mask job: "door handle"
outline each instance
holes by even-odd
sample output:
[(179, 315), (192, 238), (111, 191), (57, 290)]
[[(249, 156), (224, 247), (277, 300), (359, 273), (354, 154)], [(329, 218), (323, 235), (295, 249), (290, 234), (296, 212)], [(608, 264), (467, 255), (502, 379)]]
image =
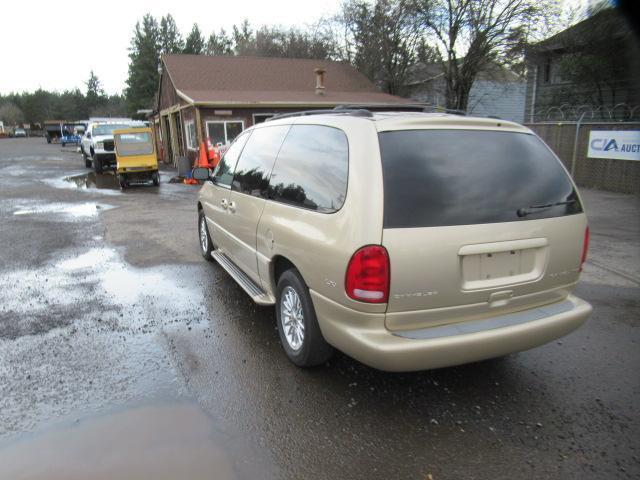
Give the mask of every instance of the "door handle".
[(224, 210), (228, 209), (229, 205), (229, 203), (227, 199), (222, 199), (221, 201), (221, 205)]
[(236, 205), (234, 201), (230, 201), (228, 204), (228, 208), (230, 212), (234, 213), (236, 210)]

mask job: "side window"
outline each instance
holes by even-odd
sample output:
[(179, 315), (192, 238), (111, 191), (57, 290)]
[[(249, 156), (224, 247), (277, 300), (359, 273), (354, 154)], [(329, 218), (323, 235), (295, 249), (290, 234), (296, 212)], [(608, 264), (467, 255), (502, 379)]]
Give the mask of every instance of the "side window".
[(286, 125), (281, 126), (265, 127), (254, 130), (241, 155), (233, 179), (232, 190), (255, 196), (266, 196), (269, 178), (273, 164), (284, 139), (290, 127)]
[(281, 202), (325, 213), (331, 213), (341, 209), (346, 196), (348, 175), (348, 143), (345, 133), (336, 128), (314, 125), (293, 125), (279, 153), (269, 184), (269, 198)]
[(240, 154), (247, 141), (251, 135), (251, 131), (238, 137), (225, 153), (215, 170), (213, 175), (217, 185), (230, 186), (232, 181), (235, 168)]

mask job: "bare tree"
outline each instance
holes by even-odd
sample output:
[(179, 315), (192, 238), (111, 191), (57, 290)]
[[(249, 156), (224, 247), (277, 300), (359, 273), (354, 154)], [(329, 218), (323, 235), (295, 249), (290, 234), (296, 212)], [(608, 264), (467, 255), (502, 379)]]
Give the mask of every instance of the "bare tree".
[(336, 21), (344, 26), (342, 56), (373, 81), (379, 82), (386, 91), (393, 94), (401, 93), (402, 86), (406, 83), (408, 68), (414, 61), (419, 41), (417, 33), (413, 26), (411, 12), (407, 7), (407, 2), (403, 0), (376, 0), (373, 4), (365, 0), (348, 0), (343, 4), (341, 13), (336, 17)]
[(444, 73), (446, 108), (466, 110), (472, 85), (479, 72), (491, 64), (508, 64), (523, 57), (524, 47), (535, 29), (540, 25), (543, 18), (555, 9), (551, 0), (413, 0), (411, 6), (415, 16), (416, 28), (428, 38), (433, 38), (436, 48), (435, 52)]
[(13, 103), (7, 102), (0, 106), (0, 119), (7, 125), (16, 125), (20, 123), (24, 120), (24, 116), (22, 110)]

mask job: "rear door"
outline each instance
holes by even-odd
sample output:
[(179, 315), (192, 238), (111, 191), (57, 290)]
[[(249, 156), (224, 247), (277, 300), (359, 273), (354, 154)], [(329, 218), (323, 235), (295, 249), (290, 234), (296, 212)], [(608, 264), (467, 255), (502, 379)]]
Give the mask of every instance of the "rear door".
[(243, 150), (234, 173), (228, 205), (230, 238), (229, 253), (233, 261), (248, 275), (256, 282), (260, 282), (258, 271), (256, 253), (256, 232), (266, 201), (270, 175), (278, 152), (290, 127), (289, 125), (278, 125), (258, 128), (254, 130)]
[(586, 221), (581, 204), (572, 182), (558, 160), (536, 136), (523, 132), (484, 130), (444, 130), (427, 129), (383, 132), (379, 134), (384, 180), (384, 218), (383, 245), (388, 249), (391, 265), (391, 285), (386, 326), (391, 329), (418, 328), (514, 311), (557, 301), (565, 297), (578, 279)]

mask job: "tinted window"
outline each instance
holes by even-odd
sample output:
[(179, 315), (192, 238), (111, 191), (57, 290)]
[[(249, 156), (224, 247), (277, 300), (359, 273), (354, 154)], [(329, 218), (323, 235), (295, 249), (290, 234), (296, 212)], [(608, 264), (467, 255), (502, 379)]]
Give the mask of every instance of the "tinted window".
[(269, 190), (269, 198), (278, 201), (326, 213), (334, 212), (340, 209), (344, 202), (347, 188), (348, 170), (348, 143), (345, 133), (335, 128), (312, 125), (294, 125), (287, 136), (278, 156), (270, 181)]
[(235, 171), (232, 186), (232, 190), (256, 196), (266, 196), (269, 176), (276, 157), (284, 139), (290, 127), (287, 125), (261, 128), (254, 130), (243, 151)]
[[(505, 132), (458, 130), (414, 130), (406, 131), (383, 132), (379, 134), (384, 180), (384, 228), (424, 227), (505, 222), (555, 217), (582, 212), (582, 210), (570, 179), (556, 158), (538, 138), (530, 134)], [(569, 202), (563, 205), (549, 206), (561, 202)], [(543, 208), (530, 208), (536, 206), (548, 206)]]
[(234, 171), (238, 158), (250, 135), (250, 132), (237, 138), (237, 140), (230, 146), (219, 163), (214, 172), (214, 178), (216, 179), (216, 183), (220, 185), (231, 185)]

